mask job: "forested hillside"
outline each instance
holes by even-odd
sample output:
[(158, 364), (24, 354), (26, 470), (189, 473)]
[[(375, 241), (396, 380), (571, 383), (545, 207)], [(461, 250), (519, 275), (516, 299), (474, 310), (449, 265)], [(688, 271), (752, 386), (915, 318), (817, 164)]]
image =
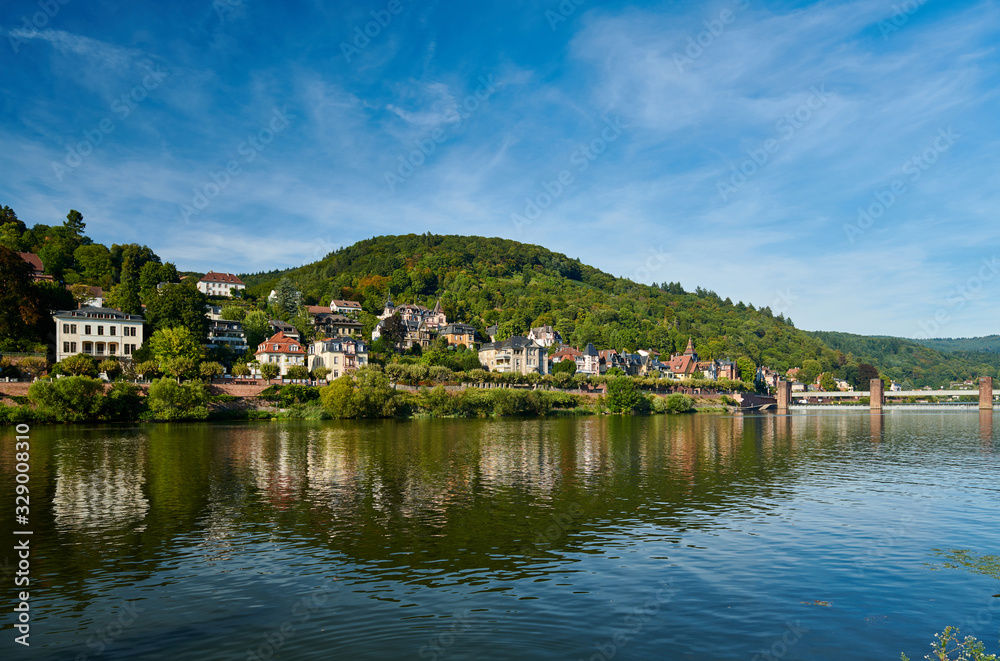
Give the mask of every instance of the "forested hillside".
[(920, 344), (942, 352), (1000, 352), (1000, 335), (990, 335), (990, 336), (966, 338), (939, 338), (914, 340)]

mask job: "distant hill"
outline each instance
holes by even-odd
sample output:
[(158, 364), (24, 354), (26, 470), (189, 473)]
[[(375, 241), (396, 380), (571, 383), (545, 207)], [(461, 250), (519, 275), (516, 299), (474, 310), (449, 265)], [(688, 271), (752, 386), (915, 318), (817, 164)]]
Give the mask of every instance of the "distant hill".
[[(690, 293), (674, 282), (650, 286), (617, 277), (540, 246), (498, 238), (409, 234), (375, 237), (338, 250), (316, 262), (295, 269), (240, 275), (252, 295), (266, 296), (283, 276), (292, 279), (307, 304), (328, 304), (333, 297), (360, 301), (367, 315), (380, 313), (390, 292), (395, 303), (414, 302), (432, 307), (439, 298), (449, 319), (471, 323), (484, 335), (486, 327), (497, 324), (503, 335), (524, 334), (533, 326), (554, 325), (567, 343), (633, 351), (645, 347), (667, 354), (683, 351), (690, 336), (702, 358), (747, 358), (783, 372), (808, 360), (817, 360), (822, 370), (846, 375), (861, 362), (870, 362), (892, 378), (909, 379), (916, 385), (938, 385), (959, 378), (978, 376), (984, 364), (963, 360), (911, 342), (897, 351), (880, 345), (881, 339), (832, 333), (806, 333), (772, 310), (725, 299), (700, 287)], [(684, 266), (667, 264), (664, 271), (677, 274)], [(847, 339), (872, 340), (870, 347)], [(636, 259), (646, 259), (641, 250)], [(366, 329), (373, 322), (368, 315)]]
[(991, 335), (989, 336), (966, 338), (939, 338), (924, 340), (914, 340), (918, 343), (942, 352), (989, 352), (996, 353), (1000, 352), (1000, 335)]

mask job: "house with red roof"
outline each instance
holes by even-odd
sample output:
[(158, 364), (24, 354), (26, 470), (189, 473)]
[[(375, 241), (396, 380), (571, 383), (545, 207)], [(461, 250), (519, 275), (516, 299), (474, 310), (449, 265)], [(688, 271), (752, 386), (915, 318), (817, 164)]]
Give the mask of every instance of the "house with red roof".
[(255, 354), (257, 361), (262, 364), (271, 363), (279, 366), (281, 376), (285, 376), (289, 367), (296, 366), (306, 366), (306, 350), (298, 339), (286, 336), (283, 331), (279, 332), (260, 344)]
[(208, 272), (198, 281), (197, 286), (198, 290), (210, 296), (217, 296), (232, 297), (235, 291), (244, 290), (246, 287), (242, 280), (235, 275), (230, 273)]
[(670, 371), (676, 378), (684, 378), (692, 376), (698, 369), (699, 358), (693, 347), (693, 342), (690, 337), (687, 346), (683, 354), (672, 355), (666, 364)]
[(32, 266), (33, 270), (32, 278), (34, 282), (43, 281), (52, 281), (54, 280), (53, 276), (44, 274), (44, 266), (42, 261), (38, 255), (28, 252), (18, 252), (17, 254), (26, 262)]

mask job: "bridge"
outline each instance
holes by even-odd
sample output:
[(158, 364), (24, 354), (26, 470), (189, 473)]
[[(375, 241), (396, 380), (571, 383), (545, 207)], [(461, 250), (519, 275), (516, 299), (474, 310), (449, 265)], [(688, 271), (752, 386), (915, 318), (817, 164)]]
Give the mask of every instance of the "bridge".
[[(793, 401), (796, 397), (823, 399), (869, 397), (869, 409), (880, 410), (885, 406), (888, 397), (941, 397), (974, 396), (976, 391), (954, 389), (931, 391), (924, 390), (896, 391), (885, 392), (883, 380), (871, 379), (869, 391), (808, 391), (794, 394), (791, 390), (792, 382), (782, 381), (777, 383), (777, 410), (786, 411), (794, 405)], [(995, 396), (1000, 396), (1000, 389), (993, 389), (993, 377), (981, 377), (979, 381), (978, 400), (980, 410), (993, 410)]]

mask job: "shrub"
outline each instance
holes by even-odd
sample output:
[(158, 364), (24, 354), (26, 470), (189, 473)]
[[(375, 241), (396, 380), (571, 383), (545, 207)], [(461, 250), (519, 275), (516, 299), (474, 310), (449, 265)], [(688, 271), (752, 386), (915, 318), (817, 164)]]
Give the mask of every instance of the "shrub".
[(400, 409), (400, 402), (397, 397), (397, 392), (392, 388), (387, 375), (378, 367), (368, 366), (360, 369), (352, 375), (346, 375), (337, 379), (329, 385), (320, 389), (320, 399), (324, 409), (333, 417), (342, 418), (383, 418), (396, 416)]
[(296, 365), (288, 368), (286, 375), (287, 379), (300, 380), (306, 380), (310, 378), (309, 372), (306, 367)]
[(99, 371), (105, 373), (108, 379), (113, 381), (123, 372), (120, 364), (117, 360), (108, 358), (100, 362), (98, 367)]
[(200, 364), (198, 368), (199, 373), (202, 378), (211, 379), (222, 375), (225, 373), (225, 369), (222, 364), (214, 361), (208, 361)]
[(66, 358), (59, 363), (61, 372), (68, 375), (78, 376), (97, 377), (98, 373), (98, 366), (94, 358), (88, 355), (80, 353)]
[(245, 377), (250, 375), (250, 370), (247, 364), (243, 363), (238, 363), (233, 366), (232, 371), (232, 375), (240, 377)]
[(694, 399), (687, 395), (680, 393), (675, 393), (667, 396), (665, 403), (667, 409), (673, 413), (679, 413), (690, 412), (694, 410)]
[(201, 382), (191, 382), (180, 384), (171, 379), (162, 378), (152, 382), (147, 400), (150, 409), (157, 420), (205, 419), (208, 415), (207, 404), (209, 397), (207, 390)]
[(144, 408), (140, 388), (136, 385), (123, 382), (116, 382), (106, 394), (102, 407), (102, 416), (108, 420), (132, 421), (138, 419)]
[(327, 376), (331, 370), (326, 367), (316, 367), (312, 372), (312, 377), (318, 381), (325, 380)]
[(40, 412), (45, 415), (61, 422), (76, 422), (97, 419), (100, 414), (104, 399), (103, 383), (99, 379), (83, 376), (73, 376), (51, 381), (37, 381), (30, 386), (28, 396), (31, 401), (37, 405)]
[(634, 380), (627, 377), (617, 377), (607, 380), (607, 390), (604, 402), (609, 411), (613, 413), (648, 413), (650, 406), (650, 402), (639, 390)]
[(262, 363), (260, 366), (260, 371), (263, 377), (267, 380), (274, 379), (280, 373), (280, 369), (278, 365), (271, 363)]
[(143, 361), (135, 364), (135, 372), (146, 379), (153, 377), (160, 373), (158, 365), (155, 361)]

